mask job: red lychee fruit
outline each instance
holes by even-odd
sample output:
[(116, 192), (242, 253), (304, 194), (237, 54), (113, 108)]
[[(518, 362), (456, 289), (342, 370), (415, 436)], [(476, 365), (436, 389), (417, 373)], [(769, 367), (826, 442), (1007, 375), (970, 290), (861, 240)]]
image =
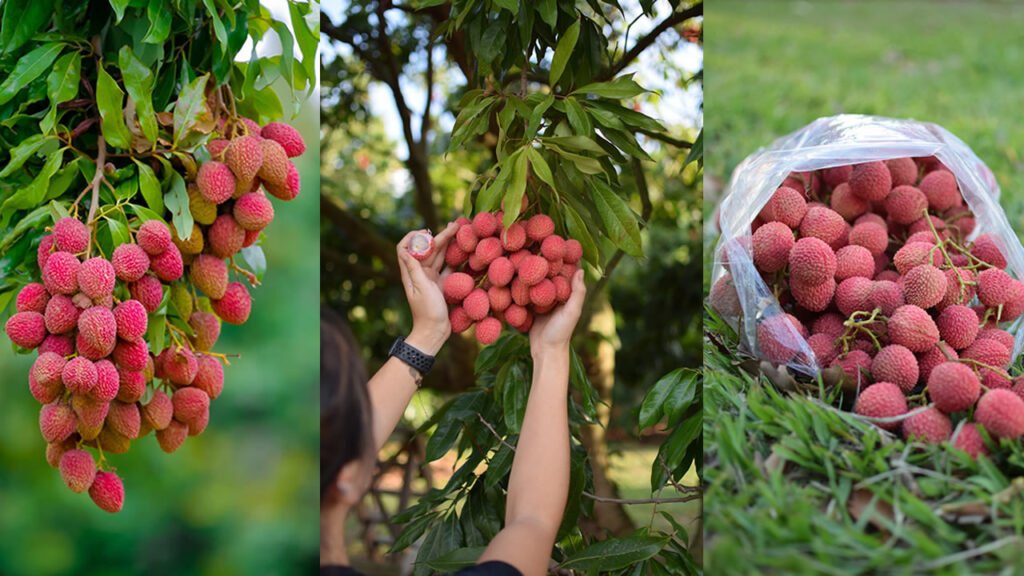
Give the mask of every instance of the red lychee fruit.
[(38, 283), (31, 283), (24, 286), (18, 293), (16, 299), (16, 312), (37, 312), (41, 314), (45, 312), (50, 296), (44, 286)]
[(232, 282), (228, 286), (222, 299), (215, 300), (211, 300), (211, 305), (215, 313), (224, 321), (230, 324), (239, 325), (244, 324), (247, 320), (250, 314), (251, 308), (251, 297), (244, 285), (238, 282)]
[(887, 325), (889, 337), (892, 343), (902, 345), (914, 352), (924, 352), (936, 344), (939, 340), (938, 328), (928, 313), (920, 307), (911, 304), (907, 304), (895, 310), (890, 317)]
[(940, 337), (954, 348), (962, 351), (973, 343), (978, 334), (979, 327), (975, 313), (968, 307), (960, 305), (953, 305), (945, 308), (939, 315), (936, 323), (939, 329)]
[(202, 311), (196, 311), (191, 316), (188, 322), (194, 333), (192, 341), (195, 350), (206, 351), (211, 350), (218, 340), (220, 332), (220, 322), (216, 315)]
[(525, 226), (528, 238), (536, 242), (541, 242), (547, 237), (554, 233), (555, 229), (554, 221), (550, 217), (545, 214), (538, 214), (533, 216), (527, 221)]
[(81, 264), (78, 270), (78, 282), (81, 292), (93, 299), (103, 298), (110, 295), (113, 291), (116, 278), (115, 271), (111, 262), (101, 257), (95, 257), (87, 260)]
[(893, 263), (900, 274), (906, 274), (915, 267), (928, 264), (938, 267), (944, 263), (944, 259), (941, 252), (933, 244), (922, 242), (907, 243), (897, 251), (893, 258)]
[(529, 287), (519, 278), (517, 277), (513, 279), (510, 285), (510, 289), (513, 301), (516, 304), (520, 306), (526, 306), (530, 304), (529, 293)]
[(40, 242), (37, 248), (37, 263), (40, 270), (43, 270), (55, 243), (52, 234), (41, 237)]
[(120, 245), (114, 249), (111, 261), (117, 278), (127, 282), (134, 282), (141, 278), (149, 269), (150, 265), (150, 259), (148, 255), (139, 245), (127, 243)]
[(712, 307), (724, 316), (731, 317), (735, 317), (741, 315), (742, 311), (741, 305), (735, 285), (730, 273), (726, 273), (713, 284), (709, 297), (709, 301)]
[(984, 427), (986, 431), (994, 437), (1016, 439), (1024, 434), (1024, 400), (1009, 389), (994, 389), (985, 393), (978, 402), (974, 414), (975, 421)]
[(918, 169), (913, 159), (904, 157), (905, 158), (897, 158), (884, 161), (890, 173), (891, 177), (892, 186), (896, 187), (915, 184), (918, 176)]
[(771, 198), (762, 211), (766, 222), (780, 222), (792, 229), (796, 229), (800, 224), (808, 209), (807, 203), (802, 192), (783, 186), (776, 190)]
[(198, 362), (192, 351), (185, 347), (179, 346), (175, 346), (167, 353), (162, 364), (165, 375), (171, 382), (179, 386), (185, 386), (189, 385), (193, 382), (198, 371)]
[(40, 354), (47, 352), (53, 352), (63, 357), (67, 357), (74, 353), (74, 343), (69, 336), (52, 334), (47, 336), (39, 347), (37, 351)]
[(935, 408), (928, 408), (923, 411), (915, 413), (903, 421), (903, 435), (908, 440), (915, 440), (930, 444), (939, 444), (948, 440), (952, 433), (952, 424), (948, 416)]
[(475, 288), (467, 295), (463, 301), (463, 307), (470, 319), (478, 322), (487, 317), (490, 311), (490, 302), (486, 291), (481, 288)]
[(461, 249), (457, 242), (449, 242), (449, 243), (446, 249), (445, 260), (446, 265), (451, 268), (456, 268), (466, 263), (470, 255), (462, 250)]
[(256, 178), (263, 163), (263, 149), (258, 136), (242, 136), (232, 140), (224, 152), (225, 162), (239, 183), (250, 183)]
[(890, 219), (897, 224), (908, 225), (919, 219), (928, 208), (928, 200), (922, 191), (912, 186), (904, 185), (893, 188), (886, 197), (885, 202), (886, 210)]
[(905, 347), (897, 344), (893, 344), (882, 348), (875, 356), (871, 365), (871, 378), (877, 382), (890, 382), (896, 384), (904, 392), (909, 392), (915, 387), (919, 378), (919, 369), (917, 360), (913, 353)]
[(583, 248), (580, 242), (575, 239), (568, 239), (566, 242), (566, 247), (564, 261), (567, 264), (576, 264), (583, 258)]
[(42, 271), (43, 282), (47, 290), (52, 294), (59, 294), (70, 295), (78, 291), (78, 271), (81, 264), (77, 257), (68, 252), (55, 252), (49, 256)]
[(800, 349), (800, 342), (804, 337), (800, 334), (805, 331), (802, 325), (795, 317), (788, 314), (780, 314), (764, 318), (757, 324), (757, 345), (760, 350), (762, 357), (773, 363), (782, 364), (790, 362)]
[(229, 280), (229, 272), (225, 260), (208, 254), (200, 254), (193, 261), (190, 268), (190, 278), (193, 284), (212, 299), (223, 299)]
[(975, 360), (992, 366), (1001, 367), (1005, 367), (1009, 365), (1011, 358), (1011, 351), (1005, 347), (999, 342), (993, 339), (977, 339), (960, 353), (961, 358)]
[(817, 317), (812, 324), (811, 333), (817, 333), (826, 334), (834, 338), (838, 338), (845, 332), (845, 328), (843, 324), (844, 318), (833, 312), (828, 312)]
[(241, 250), (245, 237), (245, 231), (230, 214), (220, 214), (208, 230), (207, 234), (209, 251), (214, 255), (223, 258), (229, 258)]
[(262, 230), (271, 223), (274, 218), (274, 211), (272, 203), (261, 193), (248, 193), (242, 195), (235, 203), (233, 209), (233, 216), (240, 227), (247, 231), (257, 231)]
[(66, 360), (61, 356), (52, 352), (45, 352), (40, 354), (32, 366), (30, 373), (35, 379), (38, 384), (47, 388), (58, 388), (62, 386), (62, 375)]
[(203, 415), (208, 412), (210, 404), (210, 397), (202, 390), (195, 387), (185, 387), (175, 391), (171, 398), (172, 400), (174, 415), (174, 419), (186, 424), (191, 425), (198, 422)]
[(52, 235), (58, 250), (68, 252), (74, 254), (81, 253), (87, 250), (89, 244), (90, 236), (89, 230), (85, 224), (78, 220), (70, 217), (60, 218), (54, 225)]
[(416, 231), (411, 237), (407, 249), (411, 256), (418, 261), (424, 261), (432, 255), (434, 250), (434, 241), (432, 233), (428, 230)]
[(446, 301), (451, 304), (462, 302), (474, 289), (475, 283), (472, 277), (465, 273), (461, 272), (454, 272), (447, 276), (443, 282), (442, 287), (442, 291)]
[(502, 328), (501, 322), (495, 318), (491, 317), (486, 317), (477, 324), (475, 333), (477, 341), (482, 345), (488, 345), (494, 343), (499, 338)]
[(855, 225), (851, 228), (848, 240), (849, 244), (861, 246), (868, 249), (872, 254), (876, 256), (884, 253), (887, 248), (889, 243), (888, 233), (885, 225), (870, 221), (866, 221)]
[(258, 178), (269, 186), (281, 186), (285, 185), (288, 177), (288, 167), (291, 164), (285, 151), (281, 145), (273, 140), (263, 139), (260, 143), (263, 155), (263, 160), (257, 174)]
[(162, 430), (168, 427), (173, 417), (173, 404), (169, 396), (161, 390), (155, 390), (153, 395), (148, 404), (142, 406), (141, 411), (142, 420), (155, 430)]
[(212, 160), (201, 165), (196, 176), (196, 185), (205, 200), (213, 204), (222, 204), (231, 198), (236, 189), (236, 178), (228, 166), (218, 161)]
[(44, 440), (49, 443), (58, 443), (67, 439), (75, 432), (76, 422), (75, 415), (70, 406), (60, 400), (42, 406), (40, 413), (40, 430)]
[(926, 198), (930, 208), (936, 211), (944, 211), (954, 206), (960, 198), (955, 176), (950, 172), (943, 170), (927, 173), (921, 181), (920, 189)]
[(789, 260), (790, 253), (795, 243), (793, 231), (786, 224), (779, 222), (770, 222), (758, 228), (753, 235), (753, 260), (758, 269), (764, 272), (773, 273), (785, 267)]
[(113, 472), (99, 471), (97, 474), (89, 490), (90, 497), (96, 505), (106, 512), (115, 513), (121, 511), (124, 501), (124, 488), (121, 479)]
[(877, 161), (854, 165), (848, 181), (851, 191), (858, 196), (866, 200), (874, 202), (883, 200), (892, 188), (892, 180), (890, 171), (884, 162)]
[(188, 437), (188, 427), (182, 423), (172, 419), (166, 428), (157, 431), (156, 436), (159, 444), (162, 450), (167, 453), (172, 453), (180, 447)]
[(820, 239), (826, 243), (834, 250), (844, 246), (847, 242), (850, 229), (844, 218), (832, 209), (822, 206), (810, 206), (800, 225), (800, 234), (802, 238), (811, 237)]
[(789, 266), (791, 283), (800, 283), (810, 286), (816, 286), (834, 278), (837, 265), (836, 256), (832, 249), (825, 242), (818, 238), (805, 237), (796, 241), (789, 253)]
[[(1013, 350), (1015, 342), (1014, 338), (1011, 334), (1004, 330), (996, 328), (987, 328), (977, 333), (977, 339), (991, 339), (996, 341), (1003, 345), (1008, 350)], [(977, 318), (973, 313), (971, 319), (976, 322)]]
[(100, 357), (108, 355), (113, 351), (117, 338), (117, 324), (115, 314), (110, 310), (101, 306), (94, 306), (85, 310), (79, 315), (78, 326), (80, 336), (89, 344), (92, 349), (103, 352)]
[(473, 231), (477, 238), (481, 239), (497, 235), (500, 225), (494, 214), (487, 212), (480, 212), (473, 217), (471, 224)]
[(70, 490), (76, 493), (83, 493), (91, 487), (97, 473), (96, 464), (90, 452), (80, 449), (74, 449), (66, 452), (61, 456), (59, 466), (61, 477)]
[(811, 286), (798, 282), (791, 283), (790, 290), (797, 303), (808, 311), (817, 312), (823, 311), (831, 304), (836, 287), (836, 281), (830, 278), (821, 284)]
[(500, 239), (503, 247), (506, 252), (516, 252), (524, 247), (527, 239), (526, 228), (520, 223), (516, 222), (511, 225), (500, 234)]
[(541, 256), (529, 255), (522, 259), (518, 266), (517, 270), (518, 276), (524, 284), (528, 287), (536, 285), (546, 278), (550, 265), (547, 259)]
[[(854, 407), (854, 412), (864, 417), (885, 419), (898, 417), (906, 414), (908, 410), (905, 397), (900, 387), (895, 384), (887, 382), (879, 382), (865, 388), (858, 397)], [(887, 430), (894, 430), (900, 427), (901, 421), (890, 421), (888, 422), (874, 422), (878, 426)]]
[(494, 237), (488, 237), (480, 240), (474, 252), (480, 262), (481, 270), (485, 270), (489, 264), (502, 255), (503, 251), (500, 240)]
[(965, 423), (958, 432), (954, 440), (954, 447), (967, 453), (971, 458), (976, 460), (979, 456), (988, 454), (988, 450), (981, 435), (974, 423)]
[(818, 366), (823, 368), (829, 365), (836, 356), (838, 352), (835, 338), (829, 335), (820, 333), (816, 333), (811, 335), (807, 340), (808, 344), (812, 351), (816, 362)]
[(877, 280), (872, 283), (868, 297), (868, 308), (872, 309), (876, 308), (880, 309), (881, 313), (886, 316), (890, 315), (898, 308), (902, 306), (906, 303), (904, 291), (900, 285), (893, 281), (881, 280)]
[(939, 342), (936, 346), (923, 353), (918, 354), (918, 362), (920, 375), (919, 379), (919, 383), (926, 384), (934, 367), (947, 362), (953, 362), (959, 360), (957, 352), (944, 342)]
[(1011, 291), (1011, 286), (1013, 279), (1003, 270), (996, 268), (988, 268), (977, 275), (977, 294), (980, 301), (987, 307), (996, 307), (1008, 301)]
[(39, 346), (47, 335), (44, 315), (37, 312), (26, 311), (13, 314), (5, 324), (5, 330), (11, 341), (22, 348), (33, 349)]
[(148, 350), (148, 343), (144, 340), (140, 339), (133, 342), (123, 341), (118, 342), (113, 352), (113, 357), (118, 366), (129, 371), (139, 371), (144, 370), (149, 359)]
[(978, 399), (981, 389), (981, 385), (977, 377), (969, 367), (958, 362), (945, 362), (936, 366), (932, 369), (927, 382), (927, 388), (929, 396), (938, 409), (946, 413), (951, 413), (969, 409)]
[(967, 269), (958, 268), (954, 269), (946, 269), (943, 272), (946, 277), (946, 292), (942, 300), (935, 308), (942, 310), (951, 305), (968, 303), (974, 298), (975, 292), (975, 276), (973, 271)]
[(456, 233), (456, 243), (461, 250), (468, 254), (474, 253), (479, 240), (474, 231), (471, 225), (462, 225)]
[(843, 182), (834, 189), (830, 198), (830, 207), (848, 221), (851, 221), (865, 213), (870, 207), (870, 203), (852, 193), (847, 183)]
[(1005, 269), (1008, 264), (1001, 250), (1002, 242), (989, 234), (980, 234), (974, 241), (970, 251), (974, 257), (995, 267), (1001, 269)]
[(163, 287), (160, 281), (156, 277), (147, 275), (141, 278), (130, 286), (130, 291), (132, 298), (142, 303), (148, 313), (153, 313), (158, 310), (163, 299)]
[(466, 331), (473, 325), (473, 321), (461, 306), (457, 306), (449, 311), (449, 319), (453, 333), (461, 333)]
[(847, 182), (852, 172), (853, 166), (851, 165), (843, 165), (841, 166), (830, 167), (821, 170), (821, 176), (827, 186), (834, 189), (843, 183)]
[(172, 245), (172, 236), (170, 231), (164, 223), (157, 220), (150, 220), (143, 223), (140, 227), (136, 235), (136, 240), (139, 246), (141, 246), (148, 255), (153, 256), (161, 254)]
[(97, 373), (97, 383), (90, 393), (91, 397), (100, 402), (108, 402), (114, 399), (118, 395), (120, 384), (120, 376), (118, 370), (110, 360), (102, 359), (94, 363)]
[(306, 147), (300, 132), (291, 126), (280, 122), (271, 122), (262, 128), (260, 135), (264, 138), (272, 140), (280, 144), (289, 158), (300, 156), (305, 152)]
[(529, 293), (531, 303), (539, 307), (547, 307), (553, 305), (558, 297), (553, 282), (549, 279), (544, 279), (539, 283), (531, 287)]
[(146, 376), (141, 372), (119, 369), (119, 388), (116, 398), (123, 402), (135, 402), (141, 399), (145, 393), (146, 387)]
[(566, 252), (566, 241), (561, 237), (557, 235), (552, 235), (547, 237), (542, 241), (540, 250), (542, 255), (551, 262), (564, 260)]
[(913, 268), (904, 275), (904, 289), (906, 302), (927, 309), (936, 305), (944, 298), (946, 291), (946, 278), (942, 271), (931, 265), (925, 264)]
[(490, 304), (490, 308), (492, 312), (503, 312), (512, 303), (512, 299), (510, 289), (506, 287), (491, 286), (487, 291)]
[(836, 288), (835, 299), (836, 306), (843, 315), (847, 317), (857, 311), (869, 311), (875, 308), (871, 298), (875, 282), (862, 277), (856, 276), (842, 281)]
[(849, 245), (839, 249), (836, 253), (836, 258), (837, 264), (835, 277), (838, 282), (850, 277), (859, 276), (867, 278), (872, 278), (875, 274), (875, 264), (873, 256), (868, 249), (858, 245)]
[(490, 263), (487, 274), (488, 278), (492, 285), (497, 286), (507, 286), (511, 281), (515, 273), (515, 267), (507, 257), (499, 257)]
[(224, 151), (230, 143), (231, 141), (221, 138), (211, 140), (207, 143), (206, 147), (211, 157), (216, 160), (221, 161), (223, 160), (223, 153)]
[(267, 183), (266, 188), (269, 193), (279, 199), (285, 201), (293, 200), (301, 191), (301, 178), (297, 169), (293, 163), (289, 162), (287, 166), (287, 177), (284, 185), (276, 185), (271, 183)]

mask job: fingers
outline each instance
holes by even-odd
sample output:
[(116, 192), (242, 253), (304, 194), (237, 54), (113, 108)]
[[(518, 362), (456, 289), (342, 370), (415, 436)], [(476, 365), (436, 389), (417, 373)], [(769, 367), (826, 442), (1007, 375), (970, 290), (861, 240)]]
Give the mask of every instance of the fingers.
[(404, 236), (397, 245), (396, 249), (400, 271), (404, 287), (408, 290), (412, 290), (412, 279), (409, 268), (411, 262), (419, 263), (409, 254), (408, 248), (412, 237), (416, 231), (411, 231)]
[(457, 223), (453, 221), (448, 223), (444, 230), (439, 233), (434, 239), (434, 252), (427, 261), (427, 266), (435, 272), (440, 272), (445, 262), (445, 254), (449, 243), (454, 237), (459, 227)]
[(572, 291), (569, 299), (567, 302), (568, 305), (578, 311), (582, 309), (582, 306), (585, 299), (587, 290), (584, 278), (584, 271), (580, 269), (575, 272), (575, 273), (572, 279)]
[(409, 285), (411, 281), (411, 287), (424, 286), (429, 280), (424, 271), (423, 264), (412, 256), (407, 250), (400, 250), (399, 257), (404, 266), (407, 275), (406, 284)]

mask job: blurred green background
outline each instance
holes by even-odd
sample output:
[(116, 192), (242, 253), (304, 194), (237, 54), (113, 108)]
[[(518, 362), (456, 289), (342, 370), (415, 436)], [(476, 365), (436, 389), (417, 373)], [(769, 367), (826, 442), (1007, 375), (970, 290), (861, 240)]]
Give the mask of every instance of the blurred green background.
[[(292, 203), (275, 202), (275, 220), (268, 228), (263, 246), (268, 263), (263, 285), (252, 290), (253, 310), (245, 326), (225, 325), (216, 351), (238, 355), (225, 370), (225, 390), (211, 406), (211, 422), (204, 434), (190, 439), (174, 454), (162, 453), (153, 434), (135, 442), (128, 454), (107, 456), (125, 483), (125, 509), (114, 515), (99, 510), (86, 494), (73, 494), (46, 461), (38, 424), (39, 405), (28, 391), (27, 372), (36, 355), (15, 355), (5, 336), (0, 347), (0, 537), (0, 575), (126, 574), (284, 574), (311, 572), (318, 557), (316, 511), (319, 429), (311, 417), (319, 402), (313, 386), (318, 372), (318, 261), (319, 94), (313, 94), (294, 119), (284, 119), (302, 131), (308, 151), (295, 160), (302, 179), (302, 192)], [(291, 91), (280, 91), (285, 110), (294, 110)]]

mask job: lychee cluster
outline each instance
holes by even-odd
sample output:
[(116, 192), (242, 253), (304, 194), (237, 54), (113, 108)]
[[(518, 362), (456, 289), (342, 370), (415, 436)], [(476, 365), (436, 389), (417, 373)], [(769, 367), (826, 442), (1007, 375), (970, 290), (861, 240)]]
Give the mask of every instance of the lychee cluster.
[[(115, 513), (123, 507), (124, 489), (121, 479), (107, 466), (106, 455), (128, 452), (131, 442), (153, 432), (162, 450), (174, 453), (188, 437), (202, 433), (209, 423), (211, 402), (223, 391), (225, 355), (211, 352), (220, 335), (221, 321), (240, 325), (248, 319), (252, 302), (245, 284), (230, 279), (231, 271), (255, 284), (255, 278), (230, 260), (242, 247), (254, 244), (273, 217), (273, 207), (259, 187), (264, 186), (273, 196), (290, 201), (299, 192), (298, 175), (289, 158), (302, 153), (304, 145), (296, 130), (275, 122), (262, 128), (244, 118), (229, 130), (233, 138), (209, 143), (211, 156), (224, 158), (204, 163), (190, 187), (190, 210), (196, 223), (189, 238), (181, 238), (159, 219), (131, 223), (133, 241), (117, 245), (108, 256), (96, 253), (95, 230), (73, 216), (59, 219), (40, 241), (37, 256), (41, 281), (25, 285), (16, 296), (15, 312), (5, 323), (6, 334), (18, 347), (39, 353), (28, 374), (29, 391), (42, 406), (39, 421), (49, 464), (58, 469), (66, 485), (76, 493), (88, 492), (100, 509)], [(150, 349), (152, 328), (168, 335), (172, 343), (158, 353)]]
[(457, 233), (446, 249), (445, 261), (451, 272), (444, 280), (443, 291), (446, 302), (451, 306), (449, 316), (453, 332), (461, 333), (474, 326), (477, 340), (486, 346), (499, 339), (504, 323), (524, 333), (530, 329), (536, 317), (546, 314), (569, 299), (572, 291), (571, 280), (583, 255), (582, 245), (576, 239), (567, 239), (555, 233), (555, 222), (546, 214), (537, 214), (506, 227), (502, 226), (503, 213), (480, 212), (473, 219), (459, 218)]
[[(1015, 340), (1003, 327), (1024, 313), (1024, 284), (1006, 271), (1007, 263), (999, 239), (984, 233), (969, 241), (976, 224), (952, 172), (936, 158), (893, 159), (789, 175), (754, 220), (751, 236), (733, 240), (745, 250), (785, 313), (758, 319), (756, 334), (757, 355), (773, 363), (837, 368), (859, 394), (853, 410), (889, 430), (901, 429), (905, 437), (933, 443), (951, 442), (975, 457), (986, 450), (975, 423), (996, 439), (1024, 437), (1024, 383), (1017, 390), (1009, 372)], [(729, 271), (711, 289), (710, 304), (724, 316), (737, 317), (744, 313)], [(965, 423), (955, 427), (954, 417)]]

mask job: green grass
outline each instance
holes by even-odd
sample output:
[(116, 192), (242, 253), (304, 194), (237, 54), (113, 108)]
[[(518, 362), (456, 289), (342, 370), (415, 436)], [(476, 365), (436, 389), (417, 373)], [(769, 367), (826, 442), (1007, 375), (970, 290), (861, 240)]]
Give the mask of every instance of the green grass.
[[(992, 458), (975, 463), (945, 448), (910, 446), (834, 408), (842, 399), (820, 386), (805, 394), (781, 392), (765, 379), (745, 373), (738, 364), (736, 340), (730, 329), (710, 314), (705, 318), (705, 441), (707, 569), (716, 574), (1024, 573), (1018, 551), (1024, 547), (1024, 455), (1019, 444), (1002, 446)], [(706, 9), (705, 217), (713, 210), (734, 167), (751, 152), (821, 116), (857, 112), (938, 122), (964, 140), (994, 172), (1002, 188), (1002, 203), (1012, 226), (1024, 226), (1024, 169), (1019, 151), (1024, 145), (1024, 123), (1019, 122), (1024, 71), (1024, 51), (1019, 31), (1024, 28), (1024, 7), (1006, 3), (756, 2), (716, 1)], [(714, 235), (705, 244), (705, 285), (709, 276)]]

